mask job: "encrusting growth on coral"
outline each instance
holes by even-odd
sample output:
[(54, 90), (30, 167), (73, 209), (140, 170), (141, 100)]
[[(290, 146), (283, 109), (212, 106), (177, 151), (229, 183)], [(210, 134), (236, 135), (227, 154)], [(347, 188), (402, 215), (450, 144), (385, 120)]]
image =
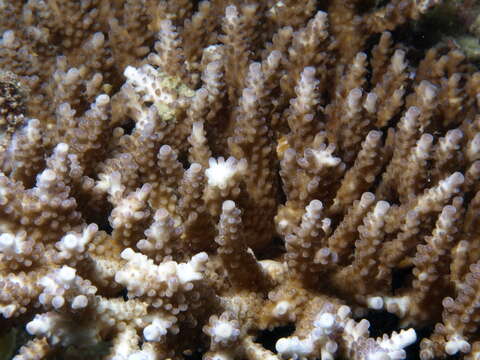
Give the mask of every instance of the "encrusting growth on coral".
[[(81, 358), (102, 347), (92, 358), (115, 360), (185, 359), (200, 356), (205, 360), (316, 359), (400, 360), (412, 351), (423, 360), (448, 358), (453, 355), (478, 360), (480, 351), (480, 74), (454, 46), (439, 45), (425, 52), (398, 41), (395, 31), (434, 7), (438, 0), (345, 1), (241, 0), (165, 0), (0, 1), (0, 303), (0, 338), (13, 329), (24, 328), (29, 338), (20, 345), (14, 360)], [(396, 331), (384, 331), (368, 320), (371, 313), (398, 317)], [(260, 339), (270, 332), (274, 345)]]

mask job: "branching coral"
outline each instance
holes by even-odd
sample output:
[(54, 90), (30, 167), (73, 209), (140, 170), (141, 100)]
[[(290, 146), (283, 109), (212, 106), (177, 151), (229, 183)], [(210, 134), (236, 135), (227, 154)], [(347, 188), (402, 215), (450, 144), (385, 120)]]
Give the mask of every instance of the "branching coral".
[[(479, 232), (480, 182), (480, 75), (455, 48), (435, 47), (421, 57), (406, 44), (396, 43), (391, 31), (426, 12), (436, 1), (392, 0), (382, 7), (355, 1), (271, 1), (211, 0), (194, 4), (181, 0), (1, 1), (0, 39), (0, 146), (0, 322), (2, 329), (24, 326), (32, 338), (20, 348), (14, 359), (77, 358), (100, 343), (107, 345), (105, 360), (183, 359), (200, 352), (205, 360), (258, 359), (405, 359), (408, 346), (417, 343), (422, 360), (465, 354), (465, 359), (475, 359), (479, 352), (480, 236)], [(399, 317), (398, 330), (371, 337), (367, 313), (384, 311)], [(260, 342), (261, 333), (290, 325), (294, 332), (278, 338), (272, 349)], [(432, 332), (421, 338), (415, 330), (431, 326)], [(399, 272), (407, 274), (400, 284), (395, 280)]]

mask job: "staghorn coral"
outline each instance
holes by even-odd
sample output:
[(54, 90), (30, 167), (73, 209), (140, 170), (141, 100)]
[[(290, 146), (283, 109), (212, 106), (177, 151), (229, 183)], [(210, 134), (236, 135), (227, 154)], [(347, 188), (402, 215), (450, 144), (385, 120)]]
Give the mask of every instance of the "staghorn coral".
[[(480, 206), (480, 76), (457, 49), (437, 46), (419, 57), (407, 44), (396, 43), (390, 32), (425, 13), (436, 1), (392, 0), (382, 7), (356, 1), (204, 1), (197, 4), (180, 0), (56, 1), (0, 1), (3, 16), (0, 21), (0, 110), (3, 121), (0, 158), (0, 330), (23, 326), (31, 336), (13, 359), (86, 358), (94, 348), (103, 347), (101, 358), (113, 360), (185, 359), (200, 354), (205, 360), (258, 359), (405, 359), (407, 346), (420, 343), (418, 353), (424, 360), (464, 353), (466, 360), (479, 357), (480, 238), (478, 213)], [(374, 336), (367, 316), (380, 311), (398, 316), (399, 325), (395, 332)], [(291, 325), (293, 332), (277, 337), (273, 349), (259, 341), (263, 333)], [(432, 332), (421, 338), (416, 330), (431, 326)], [(407, 274), (400, 285), (395, 280), (399, 272)]]

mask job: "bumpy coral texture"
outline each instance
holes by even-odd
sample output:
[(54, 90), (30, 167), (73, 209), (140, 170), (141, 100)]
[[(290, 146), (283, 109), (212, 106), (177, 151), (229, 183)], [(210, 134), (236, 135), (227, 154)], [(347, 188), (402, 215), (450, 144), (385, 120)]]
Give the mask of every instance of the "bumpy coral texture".
[[(437, 47), (424, 52), (394, 40), (399, 26), (404, 30), (436, 3), (429, 0), (390, 0), (384, 5), (352, 0), (257, 1), (213, 0), (196, 3), (185, 0), (25, 0), (0, 1), (0, 331), (23, 326), (31, 336), (13, 359), (82, 358), (99, 343), (107, 347), (103, 359), (117, 360), (183, 359), (202, 355), (204, 360), (354, 359), (389, 360), (406, 359), (406, 348), (412, 345), (423, 360), (445, 358), (456, 354), (472, 360), (480, 357), (480, 76), (456, 48)], [(391, 313), (400, 320), (397, 330), (376, 338), (367, 317), (376, 313)], [(273, 348), (260, 339), (270, 332), (275, 341)], [(277, 328), (292, 329), (292, 333), (275, 337)]]

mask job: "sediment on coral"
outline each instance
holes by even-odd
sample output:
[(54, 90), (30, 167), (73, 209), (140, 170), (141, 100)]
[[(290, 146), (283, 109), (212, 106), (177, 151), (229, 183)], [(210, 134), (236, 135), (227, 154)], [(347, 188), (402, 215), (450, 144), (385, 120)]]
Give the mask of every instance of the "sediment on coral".
[[(0, 337), (9, 353), (14, 350), (11, 338), (21, 329), (29, 334), (12, 359), (96, 358), (114, 360), (184, 359), (201, 356), (204, 360), (317, 359), (444, 359), (453, 356), (476, 360), (480, 353), (480, 222), (480, 75), (453, 43), (425, 50), (397, 41), (397, 28), (403, 31), (439, 2), (434, 0), (349, 1), (278, 1), (208, 0), (195, 3), (183, 0), (0, 1), (0, 318)], [(378, 319), (395, 319), (384, 327)]]

